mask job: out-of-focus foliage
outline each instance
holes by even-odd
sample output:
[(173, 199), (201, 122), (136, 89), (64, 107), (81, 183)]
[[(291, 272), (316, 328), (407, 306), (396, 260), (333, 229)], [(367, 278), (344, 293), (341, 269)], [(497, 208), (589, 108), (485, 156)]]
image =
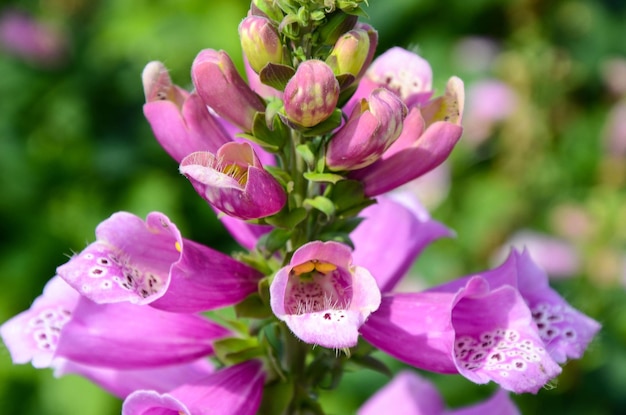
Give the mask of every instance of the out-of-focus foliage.
[[(570, 245), (579, 258), (573, 278), (554, 281), (555, 287), (576, 307), (603, 323), (603, 331), (582, 360), (570, 362), (551, 390), (515, 398), (524, 413), (613, 414), (626, 406), (626, 275), (626, 130), (626, 2), (616, 0), (499, 1), (370, 0), (370, 23), (380, 31), (380, 51), (396, 45), (415, 49), (432, 64), (438, 93), (450, 75), (460, 75), (468, 90), (465, 135), (448, 164), (451, 183), (432, 215), (457, 231), (457, 239), (437, 242), (419, 259), (412, 284), (428, 285), (493, 266), (498, 249), (517, 231), (527, 229), (555, 236)], [(148, 60), (164, 60), (176, 83), (188, 87), (190, 64), (199, 50), (208, 47), (227, 50), (241, 68), (237, 26), (250, 4), (246, 1), (44, 0), (15, 2), (0, 13), (17, 10), (28, 13), (60, 36), (58, 55), (43, 59), (19, 53), (0, 41), (0, 244), (0, 322), (27, 308), (66, 256), (92, 242), (95, 225), (119, 209), (142, 215), (157, 209), (172, 217), (186, 236), (230, 253), (236, 246), (205, 204), (177, 173), (177, 165), (158, 147), (142, 114), (143, 94), (139, 74)], [(29, 366), (12, 366), (7, 351), (0, 348), (0, 407), (4, 413), (54, 415), (119, 413), (120, 403), (84, 380), (72, 377), (54, 379), (50, 371), (37, 371)], [(347, 375), (343, 387), (322, 397), (339, 414), (350, 413), (386, 380), (381, 374)], [(476, 386), (457, 376), (431, 376), (451, 406), (475, 401), (491, 392), (491, 386)], [(469, 91), (487, 79), (504, 84), (513, 98), (510, 109), (495, 119), (482, 118), (471, 110), (499, 99), (484, 90)], [(447, 186), (445, 177), (435, 189)]]

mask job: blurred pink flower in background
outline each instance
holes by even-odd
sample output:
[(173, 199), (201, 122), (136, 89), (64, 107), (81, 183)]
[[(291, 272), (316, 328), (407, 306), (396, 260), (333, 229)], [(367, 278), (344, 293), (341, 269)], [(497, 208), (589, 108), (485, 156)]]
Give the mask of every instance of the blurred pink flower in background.
[(490, 136), (498, 122), (502, 122), (514, 112), (517, 106), (517, 102), (518, 98), (516, 93), (507, 83), (494, 79), (486, 79), (469, 85), (467, 91), (467, 107), (466, 116), (464, 119), (464, 133), (463, 137), (464, 141), (474, 145), (480, 144)]
[(67, 39), (58, 29), (47, 23), (40, 21), (26, 13), (11, 9), (0, 12), (0, 50), (42, 67), (50, 67), (57, 66), (63, 61), (67, 54), (68, 44)]
[(519, 250), (527, 250), (535, 263), (547, 273), (552, 278), (567, 278), (575, 276), (580, 271), (580, 263), (578, 253), (575, 247), (568, 241), (546, 234), (530, 230), (520, 230), (511, 236), (511, 238), (501, 247), (495, 255), (494, 263), (498, 263), (509, 254), (510, 250), (515, 248)]

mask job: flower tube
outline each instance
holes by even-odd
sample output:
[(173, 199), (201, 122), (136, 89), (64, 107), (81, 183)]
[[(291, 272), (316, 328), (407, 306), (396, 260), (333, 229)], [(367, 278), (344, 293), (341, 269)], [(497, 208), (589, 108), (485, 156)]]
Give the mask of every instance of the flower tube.
[(194, 92), (190, 93), (173, 84), (165, 67), (161, 62), (154, 61), (147, 64), (142, 74), (146, 103), (143, 108), (144, 114), (151, 126), (157, 140), (170, 156), (179, 162), (187, 155), (196, 151), (216, 151), (222, 145), (233, 140), (221, 124), (210, 112), (200, 97)]
[(254, 117), (256, 113), (265, 111), (265, 103), (250, 88), (239, 74), (231, 59), (226, 52), (209, 49), (205, 49), (198, 54), (192, 65), (192, 78), (198, 94), (207, 105), (223, 118), (245, 131), (251, 131)]
[(122, 408), (122, 415), (176, 414), (185, 415), (201, 415), (205, 414), (218, 415), (228, 415), (232, 414), (245, 415), (254, 415), (259, 408), (265, 376), (260, 362), (252, 360), (237, 365), (222, 369), (202, 379), (191, 381), (167, 393), (161, 394), (155, 391), (145, 390), (138, 390), (127, 397)]

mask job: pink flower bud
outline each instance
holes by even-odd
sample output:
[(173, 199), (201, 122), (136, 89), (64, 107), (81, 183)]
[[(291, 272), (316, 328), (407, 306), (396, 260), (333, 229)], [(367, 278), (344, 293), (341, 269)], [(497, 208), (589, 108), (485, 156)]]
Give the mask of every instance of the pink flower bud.
[(335, 111), (339, 95), (339, 85), (330, 67), (321, 60), (308, 60), (299, 65), (295, 74), (286, 85), (284, 92), (284, 104), (286, 114), (289, 120), (304, 127), (312, 127), (327, 119)]
[(254, 71), (258, 73), (266, 64), (270, 63), (281, 64), (283, 59), (283, 48), (277, 30), (268, 19), (258, 16), (248, 16), (243, 20), (239, 26), (239, 32), (242, 49), (250, 65)]
[(331, 139), (326, 155), (327, 166), (333, 171), (359, 169), (367, 166), (379, 159), (382, 155), (400, 135), (402, 131), (402, 124), (407, 112), (406, 106), (402, 102), (395, 94), (383, 88), (379, 88), (373, 91), (368, 101), (362, 101), (361, 106), (356, 109), (348, 121)]
[(251, 131), (254, 116), (256, 112), (262, 112), (266, 109), (263, 101), (250, 88), (239, 74), (230, 57), (223, 51), (217, 51), (210, 49), (205, 49), (198, 54), (192, 65), (192, 78), (198, 94), (206, 104), (226, 120), (246, 131)]
[(202, 100), (195, 92), (191, 94), (179, 87), (173, 84), (165, 66), (160, 62), (154, 61), (147, 64), (142, 74), (142, 78), (146, 100), (143, 110), (157, 140), (166, 151), (179, 163), (186, 155), (198, 151), (206, 151), (215, 152), (222, 145), (233, 140), (220, 123), (210, 112)]
[(263, 169), (262, 165), (250, 144), (232, 142), (224, 145), (214, 154), (207, 152), (198, 152), (191, 154), (183, 159), (180, 165), (180, 172), (189, 179), (197, 192), (215, 208), (233, 217), (245, 220), (255, 219), (272, 215), (281, 210), (286, 201), (285, 191), (272, 175)]

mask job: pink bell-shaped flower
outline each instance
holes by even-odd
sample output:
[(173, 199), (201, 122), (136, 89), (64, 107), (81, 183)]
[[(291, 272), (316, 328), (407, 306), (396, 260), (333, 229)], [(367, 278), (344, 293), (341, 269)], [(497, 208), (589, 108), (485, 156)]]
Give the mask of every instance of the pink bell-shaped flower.
[(198, 193), (215, 208), (233, 217), (246, 220), (260, 218), (272, 215), (280, 211), (286, 202), (286, 194), (283, 188), (273, 176), (265, 170), (249, 143), (226, 143), (214, 154), (207, 152), (196, 152), (183, 159), (180, 165), (180, 172), (188, 178)]
[(304, 245), (295, 252), (289, 264), (277, 272), (270, 286), (271, 306), (275, 315), (286, 323), (296, 336), (305, 342), (331, 348), (345, 348), (355, 346), (358, 338), (358, 330), (372, 312), (376, 310), (380, 304), (381, 294), (372, 275), (364, 268), (353, 265), (350, 250), (347, 246), (333, 241), (327, 242), (314, 241)]

